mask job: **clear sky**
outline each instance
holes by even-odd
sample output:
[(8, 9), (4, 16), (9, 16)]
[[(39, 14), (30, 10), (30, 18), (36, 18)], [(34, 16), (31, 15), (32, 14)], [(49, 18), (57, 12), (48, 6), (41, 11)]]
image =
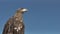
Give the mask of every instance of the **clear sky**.
[(0, 0), (0, 34), (2, 33), (4, 26), (4, 25), (11, 16), (13, 16), (16, 11), (16, 9), (23, 7), (23, 8), (27, 8), (28, 10), (28, 12), (24, 14), (24, 18), (25, 28), (25, 34), (60, 34), (60, 0)]

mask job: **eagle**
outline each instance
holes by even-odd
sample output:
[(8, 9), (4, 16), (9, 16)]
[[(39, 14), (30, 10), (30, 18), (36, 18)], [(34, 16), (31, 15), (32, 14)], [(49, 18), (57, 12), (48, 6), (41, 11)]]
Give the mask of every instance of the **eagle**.
[(23, 21), (23, 13), (28, 11), (27, 10), (26, 8), (18, 8), (15, 14), (10, 18), (9, 18), (4, 27), (2, 34), (24, 34), (24, 29), (25, 27)]

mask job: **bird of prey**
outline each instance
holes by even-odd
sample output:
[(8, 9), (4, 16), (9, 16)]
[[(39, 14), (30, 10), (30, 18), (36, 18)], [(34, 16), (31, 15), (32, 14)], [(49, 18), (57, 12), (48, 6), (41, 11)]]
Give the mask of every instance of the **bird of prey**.
[(24, 8), (20, 8), (16, 11), (15, 15), (14, 15), (10, 18), (9, 19), (5, 25), (3, 30), (2, 34), (24, 34), (24, 26), (25, 28), (23, 21), (23, 13), (27, 11), (28, 10)]

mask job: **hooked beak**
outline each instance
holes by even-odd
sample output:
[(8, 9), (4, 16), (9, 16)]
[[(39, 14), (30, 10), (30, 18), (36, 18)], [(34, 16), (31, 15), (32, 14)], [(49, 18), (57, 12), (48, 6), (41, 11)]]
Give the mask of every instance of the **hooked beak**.
[(20, 10), (24, 12), (25, 12), (29, 11), (28, 10), (24, 8), (25, 9)]

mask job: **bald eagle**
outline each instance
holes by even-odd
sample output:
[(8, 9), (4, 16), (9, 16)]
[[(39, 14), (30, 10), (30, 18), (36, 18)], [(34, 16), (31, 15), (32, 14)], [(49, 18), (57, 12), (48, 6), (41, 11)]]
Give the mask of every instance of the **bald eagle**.
[(24, 27), (25, 27), (23, 22), (23, 18), (22, 14), (28, 10), (24, 8), (19, 8), (13, 17), (9, 18), (9, 19), (5, 25), (3, 30), (2, 34), (24, 34)]

